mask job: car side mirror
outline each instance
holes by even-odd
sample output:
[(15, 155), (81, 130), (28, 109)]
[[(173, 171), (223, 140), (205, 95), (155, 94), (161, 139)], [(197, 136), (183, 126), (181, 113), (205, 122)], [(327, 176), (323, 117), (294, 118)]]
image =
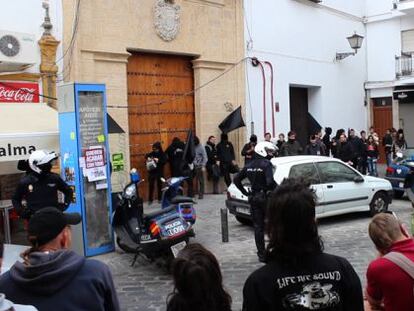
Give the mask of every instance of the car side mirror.
[(364, 178), (360, 176), (355, 176), (357, 177), (354, 177), (353, 181), (356, 183), (360, 183), (364, 182)]

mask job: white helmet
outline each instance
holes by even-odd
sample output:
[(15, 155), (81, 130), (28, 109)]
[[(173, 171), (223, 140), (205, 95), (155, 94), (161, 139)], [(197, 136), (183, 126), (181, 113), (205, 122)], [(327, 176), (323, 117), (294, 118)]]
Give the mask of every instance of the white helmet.
[(272, 143), (267, 141), (263, 141), (256, 144), (254, 151), (259, 155), (263, 157), (271, 156), (273, 157), (277, 149), (277, 147)]
[(32, 153), (31, 154), (29, 158), (29, 165), (31, 169), (35, 172), (40, 174), (42, 171), (42, 166), (43, 166), (50, 163), (54, 160), (58, 158), (58, 155), (53, 151), (39, 150), (37, 150)]

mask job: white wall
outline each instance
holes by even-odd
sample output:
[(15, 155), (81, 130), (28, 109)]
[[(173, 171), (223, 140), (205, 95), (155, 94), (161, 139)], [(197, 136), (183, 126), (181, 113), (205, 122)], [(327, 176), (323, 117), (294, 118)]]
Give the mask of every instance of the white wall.
[(365, 2), (366, 4), (366, 16), (368, 17), (380, 15), (390, 12), (390, 11), (393, 7), (393, 0), (364, 0), (366, 1), (361, 0), (361, 2)]
[[(352, 52), (346, 38), (356, 32), (366, 37), (365, 28), (361, 19), (351, 17), (346, 14), (339, 14), (318, 6), (308, 5), (297, 1), (289, 0), (270, 1), (266, 0), (245, 0), (246, 18), (253, 41), (253, 50), (247, 51), (248, 55), (272, 62), (275, 68), (275, 101), (280, 102), (280, 112), (276, 114), (276, 132), (287, 132), (290, 128), (289, 95), (289, 85), (299, 85), (312, 87), (309, 93), (309, 110), (322, 126), (329, 126), (335, 129), (352, 127), (359, 130), (366, 128), (366, 109), (364, 105), (364, 98), (365, 94), (363, 85), (366, 80), (366, 47), (365, 42), (356, 56), (345, 59), (340, 62), (334, 62), (336, 52)], [(260, 69), (248, 65), (247, 68), (251, 101), (253, 108), (252, 118), (255, 122), (255, 132), (261, 137), (263, 132), (262, 101), (262, 86)], [(365, 9), (360, 0), (347, 1), (346, 5), (348, 12), (359, 14)], [(271, 130), (271, 114), (267, 113), (267, 130)], [(335, 4), (345, 1), (329, 1), (330, 6)], [(251, 117), (249, 108), (246, 116)], [(268, 104), (271, 99), (268, 92)]]
[[(45, 16), (45, 11), (42, 7), (42, 3), (45, 0), (14, 0), (10, 1), (2, 1), (0, 13), (0, 30), (8, 30), (6, 31), (34, 34), (37, 42), (40, 39), (43, 32), (42, 24)], [(62, 41), (62, 9), (61, 0), (49, 0), (51, 22), (53, 25), (52, 33), (57, 40)], [(27, 70), (28, 72), (39, 73), (40, 56), (40, 47), (36, 44), (35, 54), (36, 53), (37, 64)], [(58, 53), (58, 59), (62, 54), (62, 46), (59, 44)]]
[(401, 40), (400, 19), (398, 18), (375, 22), (367, 24), (367, 35), (368, 69), (368, 81), (392, 81), (396, 78), (395, 71), (395, 56), (400, 55), (401, 49)]

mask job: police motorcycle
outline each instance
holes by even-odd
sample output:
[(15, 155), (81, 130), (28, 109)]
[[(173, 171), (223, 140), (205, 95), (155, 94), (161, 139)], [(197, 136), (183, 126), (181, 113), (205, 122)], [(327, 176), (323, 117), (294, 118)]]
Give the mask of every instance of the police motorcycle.
[(162, 209), (175, 208), (178, 213), (189, 223), (194, 226), (196, 219), (196, 212), (194, 208), (195, 202), (193, 198), (182, 195), (183, 191), (182, 184), (188, 177), (172, 177), (167, 179), (161, 178), (161, 180), (164, 184), (162, 190), (161, 207)]
[(113, 214), (112, 225), (116, 234), (116, 242), (119, 247), (126, 252), (131, 253), (135, 253), (135, 257), (132, 263), (133, 266), (139, 255), (152, 262), (162, 258), (170, 259), (178, 253), (188, 243), (189, 237), (193, 236), (192, 224), (186, 221), (174, 206), (157, 210), (149, 213), (143, 213), (143, 201), (139, 194), (139, 184), (143, 181), (136, 169), (132, 169), (130, 174), (131, 180), (129, 184), (125, 186), (119, 202)]

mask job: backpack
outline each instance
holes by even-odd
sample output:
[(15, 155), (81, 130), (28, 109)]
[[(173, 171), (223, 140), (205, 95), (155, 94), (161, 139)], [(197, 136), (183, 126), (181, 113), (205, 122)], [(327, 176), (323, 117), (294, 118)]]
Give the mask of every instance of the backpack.
[[(391, 252), (387, 254), (383, 257), (389, 260), (399, 267), (405, 272), (414, 280), (414, 262), (401, 253), (397, 252)], [(414, 294), (414, 286), (413, 288), (413, 296)]]

